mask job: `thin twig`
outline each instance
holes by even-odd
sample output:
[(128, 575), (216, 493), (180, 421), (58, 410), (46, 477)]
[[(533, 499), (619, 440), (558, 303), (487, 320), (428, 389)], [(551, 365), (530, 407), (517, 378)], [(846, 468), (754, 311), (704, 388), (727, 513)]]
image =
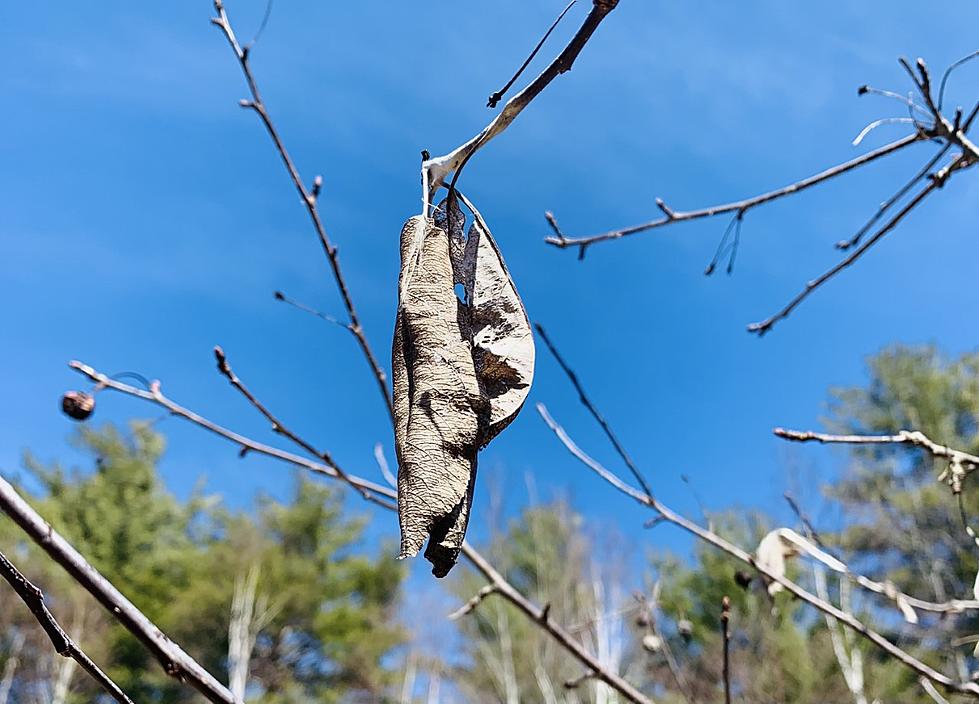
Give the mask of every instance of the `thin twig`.
[(921, 686), (930, 697), (938, 704), (951, 704), (948, 700), (939, 693), (935, 687), (927, 678), (919, 677), (918, 681)]
[(591, 672), (585, 672), (576, 677), (566, 680), (563, 684), (564, 688), (570, 690), (576, 689), (588, 680), (595, 679), (595, 673)]
[(475, 136), (452, 151), (442, 156), (425, 159), (422, 164), (422, 174), (424, 214), (427, 214), (432, 193), (443, 183), (448, 174), (455, 170), (467, 159), (506, 129), (524, 109), (558, 76), (570, 70), (574, 62), (594, 32), (605, 18), (618, 5), (618, 0), (593, 0), (593, 6), (575, 35), (561, 53), (544, 69), (542, 73), (521, 91), (507, 102), (499, 114), (482, 130)]
[(577, 0), (572, 0), (554, 21), (535, 47), (517, 71), (502, 88), (489, 96), (488, 100), (487, 107), (491, 108), (495, 108), (499, 102), (505, 95), (535, 57), (551, 34), (560, 22)]
[(965, 476), (979, 468), (979, 456), (945, 446), (930, 439), (923, 433), (919, 431), (902, 430), (893, 435), (841, 435), (792, 430), (778, 427), (773, 430), (775, 435), (786, 440), (801, 442), (815, 441), (820, 443), (865, 445), (872, 444), (905, 444), (924, 449), (936, 458), (948, 460), (948, 470), (938, 477), (949, 484), (955, 493), (961, 493), (961, 483)]
[(815, 279), (807, 282), (804, 288), (784, 306), (779, 311), (762, 321), (748, 325), (747, 330), (761, 336), (768, 332), (777, 322), (784, 319), (814, 291), (842, 271), (850, 266), (866, 252), (891, 231), (915, 208), (930, 194), (941, 186), (942, 182), (936, 178), (918, 192), (904, 207), (862, 244), (849, 255)]
[(7, 481), (0, 477), (0, 508), (37, 544), (64, 569), (157, 658), (167, 674), (181, 682), (188, 683), (210, 701), (220, 704), (241, 704), (228, 689), (170, 639), (102, 575), (89, 564), (73, 546), (51, 527), (16, 491)]
[(43, 592), (26, 578), (7, 558), (4, 554), (0, 552), (0, 573), (28, 608), (51, 641), (58, 654), (74, 660), (98, 683), (100, 687), (117, 701), (123, 704), (133, 704), (132, 700), (84, 653), (57, 622), (45, 604)]
[(449, 620), (456, 620), (474, 611), (479, 604), (487, 597), (497, 592), (498, 588), (496, 584), (491, 583), (484, 586), (472, 597), (463, 605), (448, 615)]
[(951, 144), (945, 144), (915, 175), (890, 198), (881, 204), (873, 216), (849, 239), (837, 243), (836, 247), (844, 251), (858, 244), (862, 238), (896, 202), (905, 196), (911, 189), (915, 185), (930, 172), (951, 147)]
[[(68, 366), (106, 388), (153, 403), (186, 420), (230, 441), (245, 451), (268, 456), (342, 481), (380, 496), (396, 499), (397, 491), (351, 474), (342, 479), (334, 467), (253, 440), (226, 428), (174, 402), (162, 393), (160, 381), (153, 381), (148, 391), (116, 381), (80, 362), (73, 362)], [(620, 693), (627, 700), (636, 704), (652, 704), (651, 700), (616, 673), (607, 668), (565, 629), (549, 617), (549, 607), (535, 605), (509, 582), (503, 576), (485, 557), (468, 543), (463, 543), (462, 554), (497, 590), (498, 594), (509, 602), (546, 632), (575, 659), (595, 673), (595, 678), (601, 680)]]
[(651, 490), (641, 473), (617, 438), (609, 425), (588, 397), (575, 372), (570, 368), (540, 323), (534, 323), (534, 327), (549, 350), (576, 390), (582, 403), (600, 426), (636, 480), (647, 494), (652, 494)]
[(952, 72), (965, 63), (979, 57), (979, 51), (975, 51), (959, 59), (946, 68), (941, 79), (940, 83), (937, 108), (941, 110), (943, 106), (945, 90), (947, 82)]
[(729, 597), (726, 594), (722, 599), (721, 617), (723, 648), (723, 665), (722, 669), (724, 689), (725, 704), (731, 704), (730, 662), (730, 635), (729, 631), (730, 607), (731, 606)]
[(280, 291), (275, 291), (274, 296), (275, 300), (285, 303), (302, 311), (335, 325), (339, 326), (348, 331), (352, 332), (350, 324), (345, 323), (334, 317), (321, 312), (303, 303), (290, 298)]
[(782, 494), (792, 510), (802, 523), (806, 537), (813, 541), (819, 547), (826, 551), (825, 545), (809, 519), (793, 496), (787, 491)]
[(387, 385), (387, 377), (369, 345), (340, 266), (338, 251), (329, 238), (318, 209), (318, 199), (319, 187), (315, 186), (312, 192), (307, 189), (270, 116), (263, 100), (249, 62), (249, 53), (241, 47), (233, 30), (222, 0), (214, 0), (214, 6), (217, 16), (210, 21), (221, 29), (236, 57), (247, 83), (252, 98), (241, 102), (242, 107), (251, 109), (258, 115), (281, 158), (307, 210), (323, 250), (328, 259), (349, 320), (348, 328), (356, 339), (371, 369), (385, 402), (389, 414), (393, 422), (394, 417), (393, 400)]
[(538, 411), (545, 422), (571, 454), (606, 482), (622, 493), (659, 514), (666, 521), (675, 525), (748, 565), (773, 581), (780, 583), (785, 589), (814, 608), (833, 617), (915, 672), (952, 691), (966, 694), (979, 695), (979, 684), (954, 680), (911, 655), (853, 616), (814, 595), (782, 575), (775, 573), (743, 549), (677, 513), (655, 498), (647, 495), (633, 487), (581, 450), (561, 426), (556, 423), (543, 404), (537, 403)]
[(318, 450), (287, 427), (271, 413), (265, 405), (255, 397), (234, 372), (231, 367), (221, 346), (215, 346), (214, 351), (218, 369), (222, 375), (226, 377), (231, 385), (236, 389), (271, 423), (273, 431), (285, 437), (310, 454), (320, 459), (336, 472), (337, 478), (349, 485), (366, 500), (396, 511), (396, 506), (367, 489), (353, 483), (328, 452)]
[(910, 145), (928, 138), (922, 133), (915, 133), (904, 137), (894, 142), (779, 189), (767, 192), (747, 199), (690, 211), (676, 211), (669, 207), (660, 198), (656, 200), (657, 207), (664, 213), (664, 217), (641, 224), (586, 237), (546, 237), (545, 242), (561, 248), (576, 246), (589, 246), (598, 242), (612, 240), (681, 222), (700, 219), (738, 211), (745, 212), (755, 207), (804, 190), (900, 150)]
[(375, 461), (382, 475), (387, 483), (393, 488), (397, 488), (397, 482), (396, 478), (391, 471), (384, 453), (383, 444), (379, 442), (374, 445), (374, 453)]

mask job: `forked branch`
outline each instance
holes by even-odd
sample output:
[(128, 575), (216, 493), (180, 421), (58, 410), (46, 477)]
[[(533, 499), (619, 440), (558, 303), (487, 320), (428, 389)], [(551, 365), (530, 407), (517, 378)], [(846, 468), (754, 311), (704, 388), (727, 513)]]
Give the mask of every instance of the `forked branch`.
[(602, 21), (618, 5), (618, 0), (592, 0), (592, 8), (571, 40), (558, 56), (528, 85), (506, 103), (500, 113), (482, 130), (472, 138), (445, 155), (425, 159), (421, 165), (422, 174), (424, 214), (428, 214), (433, 194), (445, 181), (449, 174), (457, 170), (480, 149), (505, 130), (516, 118), (556, 77), (570, 70), (582, 50)]
[[(917, 659), (862, 623), (846, 610), (838, 608), (826, 599), (809, 592), (780, 573), (773, 573), (765, 563), (717, 534), (709, 527), (705, 528), (670, 509), (651, 493), (637, 489), (583, 451), (551, 416), (543, 404), (538, 403), (537, 408), (541, 417), (571, 454), (616, 489), (655, 512), (654, 523), (667, 522), (675, 525), (752, 567), (826, 615), (853, 630), (920, 675), (953, 691), (979, 695), (979, 684), (956, 681)], [(890, 582), (878, 582), (853, 572), (843, 562), (822, 553), (826, 564), (841, 573), (841, 577), (892, 600), (907, 618), (917, 619), (913, 609), (943, 614), (979, 609), (979, 601), (955, 600), (937, 603), (911, 597), (901, 592)], [(563, 369), (582, 398), (587, 398), (579, 380), (563, 361), (557, 350), (553, 349)], [(935, 443), (915, 436), (915, 441), (921, 445), (941, 451)], [(613, 446), (624, 460), (629, 456), (616, 441)]]
[(552, 418), (543, 404), (538, 404), (538, 411), (545, 422), (571, 454), (606, 482), (622, 493), (655, 512), (663, 521), (671, 523), (755, 569), (772, 581), (777, 582), (798, 598), (853, 630), (895, 659), (922, 676), (954, 692), (979, 696), (979, 684), (971, 682), (960, 682), (936, 670), (899, 647), (852, 615), (811, 593), (786, 577), (771, 570), (746, 551), (706, 528), (675, 512), (657, 499), (649, 496), (632, 486), (584, 452), (570, 437), (564, 429)]
[[(732, 264), (744, 215), (753, 208), (796, 193), (859, 168), (920, 141), (931, 140), (941, 144), (940, 150), (899, 189), (879, 206), (873, 216), (852, 236), (836, 243), (837, 248), (844, 250), (857, 247), (851, 254), (816, 278), (808, 282), (802, 290), (777, 312), (764, 320), (748, 326), (748, 331), (762, 335), (787, 316), (813, 292), (852, 264), (893, 229), (932, 192), (942, 186), (954, 172), (969, 168), (979, 162), (979, 148), (969, 138), (968, 133), (979, 112), (979, 102), (966, 116), (960, 107), (950, 119), (941, 111), (946, 81), (954, 68), (979, 55), (975, 53), (963, 58), (945, 70), (936, 99), (930, 74), (924, 60), (918, 59), (914, 67), (904, 58), (900, 59), (921, 99), (920, 104), (915, 98), (866, 86), (861, 87), (857, 93), (878, 95), (899, 100), (909, 109), (909, 117), (876, 119), (861, 132), (853, 144), (859, 143), (867, 133), (883, 123), (904, 122), (914, 124), (915, 132), (878, 149), (780, 189), (740, 201), (689, 211), (675, 211), (659, 198), (655, 202), (663, 216), (645, 223), (586, 237), (567, 236), (558, 227), (552, 213), (545, 214), (554, 234), (545, 238), (545, 242), (560, 248), (578, 247), (580, 260), (590, 245), (612, 240), (682, 222), (732, 213), (736, 216), (724, 237), (715, 259), (707, 269), (708, 275), (715, 270), (716, 259), (725, 251), (730, 251)], [(926, 178), (928, 183), (918, 190), (902, 208), (881, 226), (866, 241), (862, 240), (887, 213)], [(950, 162), (936, 172), (930, 172), (949, 150), (956, 152)], [(735, 233), (734, 245), (724, 247), (733, 225)]]
[(387, 377), (367, 339), (340, 265), (338, 251), (328, 236), (318, 209), (318, 201), (322, 180), (317, 176), (311, 189), (307, 188), (300, 174), (270, 116), (251, 68), (249, 47), (242, 47), (238, 41), (223, 4), (222, 0), (214, 0), (214, 6), (217, 16), (211, 20), (223, 33), (234, 53), (247, 83), (251, 98), (241, 101), (241, 106), (255, 111), (270, 137), (308, 213), (322, 248), (328, 260), (349, 320), (345, 326), (355, 338), (371, 370), (393, 423), (394, 416), (393, 402), (387, 386)]
[[(655, 201), (663, 216), (648, 222), (599, 234), (579, 237), (564, 236), (559, 231), (544, 241), (559, 248), (584, 247), (601, 242), (613, 240), (683, 222), (707, 218), (730, 213), (745, 213), (756, 207), (800, 192), (896, 152), (910, 145), (928, 139), (924, 133), (914, 133), (870, 152), (778, 189), (745, 199), (694, 210), (680, 211), (672, 209), (661, 198)], [(553, 229), (555, 224), (549, 219)]]
[[(363, 496), (365, 491), (379, 498), (396, 499), (398, 493), (393, 489), (339, 470), (335, 467), (258, 442), (224, 427), (174, 402), (162, 393), (160, 381), (151, 382), (149, 390), (140, 389), (111, 378), (80, 362), (71, 362), (70, 367), (105, 389), (109, 389), (150, 402), (213, 433), (230, 441), (240, 448), (242, 455), (254, 452), (342, 481), (352, 486)], [(547, 633), (562, 647), (600, 680), (619, 692), (625, 699), (636, 704), (652, 704), (651, 700), (620, 676), (605, 666), (593, 655), (568, 631), (549, 617), (549, 607), (535, 605), (509, 582), (486, 558), (468, 543), (462, 545), (462, 554), (487, 580), (492, 587), (492, 593), (501, 596)], [(296, 434), (281, 427), (281, 422), (279, 433), (296, 443)], [(394, 508), (390, 502), (375, 501), (383, 507)], [(303, 449), (308, 451), (311, 444), (299, 439)], [(490, 586), (487, 587), (485, 596), (489, 596)], [(270, 413), (266, 417), (276, 418)]]
[(48, 637), (59, 655), (73, 659), (98, 683), (100, 687), (118, 702), (122, 704), (133, 704), (131, 699), (84, 653), (57, 622), (45, 604), (43, 592), (26, 578), (7, 558), (4, 554), (0, 552), (0, 574), (10, 585), (28, 608)]
[(228, 689), (169, 638), (101, 574), (85, 560), (83, 556), (27, 503), (6, 480), (0, 477), (0, 508), (39, 546), (56, 562), (71, 575), (74, 580), (94, 597), (110, 614), (142, 643), (159, 661), (168, 675), (193, 687), (208, 700), (220, 704), (241, 704)]
[(935, 458), (947, 460), (948, 468), (938, 479), (948, 482), (956, 494), (961, 492), (961, 483), (965, 476), (979, 468), (979, 456), (949, 447), (933, 441), (920, 431), (902, 430), (893, 435), (844, 435), (792, 430), (779, 427), (772, 430), (776, 436), (791, 441), (836, 444), (876, 445), (883, 444), (908, 445), (926, 450)]

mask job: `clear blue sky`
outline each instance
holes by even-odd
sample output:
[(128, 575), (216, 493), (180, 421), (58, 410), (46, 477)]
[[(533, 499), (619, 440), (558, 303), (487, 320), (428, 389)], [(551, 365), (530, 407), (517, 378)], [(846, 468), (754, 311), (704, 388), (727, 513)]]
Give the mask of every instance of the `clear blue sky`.
[[(680, 209), (740, 198), (800, 178), (858, 153), (849, 142), (872, 118), (902, 114), (896, 102), (855, 95), (860, 83), (907, 90), (897, 55), (924, 56), (935, 69), (978, 47), (952, 27), (979, 25), (979, 4), (958, 1), (948, 13), (921, 13), (919, 3), (650, 2), (622, 0), (574, 66), (467, 168), (461, 186), (478, 204), (498, 239), (532, 318), (546, 325), (665, 501), (693, 514), (697, 505), (679, 475), (686, 474), (711, 510), (738, 505), (775, 508), (789, 483), (787, 454), (826, 469), (836, 460), (827, 452), (783, 448), (770, 432), (773, 425), (818, 426), (830, 386), (862, 383), (865, 357), (891, 342), (936, 342), (953, 354), (976, 346), (976, 178), (956, 178), (858, 265), (821, 291), (763, 340), (744, 332), (838, 258), (831, 244), (850, 233), (930, 152), (926, 147), (748, 215), (734, 276), (702, 276), (727, 221), (703, 221), (592, 248), (585, 262), (545, 245), (544, 209), (553, 209), (566, 232), (584, 234), (653, 218), (656, 195)], [(222, 344), (238, 372), (273, 409), (355, 472), (377, 478), (371, 447), (391, 435), (379, 396), (351, 338), (272, 300), (275, 288), (339, 316), (343, 308), (304, 211), (255, 115), (237, 108), (246, 86), (204, 0), (178, 3), (7, 3), (0, 12), (0, 93), (3, 97), (0, 173), (0, 259), (3, 384), (0, 467), (10, 473), (27, 447), (45, 459), (73, 457), (65, 442), (72, 424), (57, 411), (60, 394), (81, 382), (64, 364), (78, 358), (106, 372), (133, 370), (161, 380), (168, 395), (220, 422), (267, 440), (267, 428), (214, 370), (210, 347)], [(443, 153), (476, 133), (491, 116), (485, 97), (505, 82), (564, 2), (502, 0), (480, 5), (443, 2), (278, 3), (252, 60), (270, 110), (305, 177), (325, 176), (321, 206), (373, 345), (386, 364), (395, 306), (399, 226), (417, 210), (419, 150)], [(503, 485), (511, 507), (525, 503), (524, 475), (532, 473), (539, 494), (568, 491), (587, 518), (640, 538), (644, 514), (584, 472), (548, 433), (531, 405), (542, 400), (587, 450), (610, 463), (615, 459), (547, 354), (541, 349), (535, 388), (523, 415), (483, 453), (473, 532), (478, 538), (489, 485)], [(183, 494), (204, 474), (210, 489), (241, 505), (259, 489), (281, 493), (291, 473), (268, 459), (237, 460), (234, 448), (174, 419), (160, 425), (171, 441), (163, 467), (169, 485)], [(140, 402), (109, 394), (99, 397), (98, 422), (160, 415)], [(229, 10), (242, 38), (252, 36), (266, 3), (230, 1)], [(952, 103), (977, 98), (978, 65), (963, 69), (951, 89)], [(576, 27), (590, 3), (580, 2), (541, 54), (550, 57)], [(861, 149), (898, 137), (901, 125), (873, 133)], [(379, 513), (377, 535), (396, 536), (395, 517)], [(655, 545), (675, 545), (676, 534), (660, 528)]]

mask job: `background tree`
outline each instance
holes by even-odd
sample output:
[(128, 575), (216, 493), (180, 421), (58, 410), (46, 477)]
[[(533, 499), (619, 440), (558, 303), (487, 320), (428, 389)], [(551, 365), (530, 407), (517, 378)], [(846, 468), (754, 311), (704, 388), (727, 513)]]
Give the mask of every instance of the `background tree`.
[[(405, 635), (391, 619), (403, 573), (397, 562), (364, 554), (362, 544), (363, 520), (343, 516), (340, 498), (333, 489), (299, 478), (288, 502), (260, 496), (255, 511), (232, 510), (198, 491), (184, 502), (165, 490), (156, 469), (164, 447), (163, 437), (144, 423), (134, 423), (127, 434), (111, 426), (78, 431), (77, 446), (94, 457), (95, 471), (66, 470), (57, 464), (47, 466), (28, 456), (26, 485), (38, 487), (31, 495), (56, 527), (87, 555), (98, 570), (114, 575), (116, 584), (153, 620), (180, 640), (191, 654), (216, 672), (229, 671), (229, 625), (235, 617), (234, 603), (252, 599), (248, 627), (253, 642), (245, 656), (244, 669), (249, 698), (261, 702), (337, 701), (354, 696), (377, 702), (393, 678), (381, 660)], [(162, 673), (139, 643), (91, 602), (91, 598), (17, 532), (16, 527), (5, 521), (0, 528), (0, 550), (17, 556), (27, 575), (46, 585), (52, 608), (70, 628), (75, 622), (84, 649), (101, 660), (114, 680), (137, 700), (171, 702), (194, 701), (194, 694)], [(80, 701), (89, 700), (96, 690), (90, 681), (46, 664), (72, 662), (56, 656), (25, 609), (3, 609), (6, 642), (0, 643), (9, 659), (17, 633), (25, 633), (12, 683), (15, 701), (48, 700), (66, 676)], [(242, 588), (251, 581), (250, 597)]]
[[(964, 529), (967, 521), (979, 511), (979, 496), (968, 478), (958, 500), (938, 478), (948, 464), (922, 451), (889, 445), (849, 447), (847, 472), (826, 491), (837, 502), (849, 525), (837, 536), (838, 545), (871, 573), (888, 576), (905, 592), (921, 594), (937, 601), (970, 597), (979, 563), (979, 549)], [(952, 360), (933, 347), (894, 346), (869, 359), (870, 380), (867, 386), (834, 390), (829, 426), (835, 431), (864, 435), (906, 429), (919, 430), (940, 443), (974, 453), (979, 449), (979, 356), (972, 351)], [(975, 633), (979, 623), (965, 614), (940, 619), (921, 640), (928, 645), (921, 654), (967, 677), (969, 673), (967, 658), (973, 646), (944, 647), (936, 651), (930, 646)]]
[[(639, 663), (637, 641), (629, 626), (629, 615), (636, 610), (628, 585), (638, 583), (634, 569), (628, 563), (621, 539), (610, 536), (589, 536), (581, 516), (563, 499), (528, 507), (493, 533), (487, 551), (514, 586), (549, 607), (548, 616), (560, 621), (610, 668), (631, 677)], [(454, 681), (468, 702), (614, 702), (622, 700), (605, 685), (583, 676), (581, 665), (506, 602), (488, 595), (474, 609), (471, 602), (456, 614), (465, 661), (454, 673)], [(456, 578), (450, 588), (462, 600), (471, 599), (483, 584), (467, 573)]]

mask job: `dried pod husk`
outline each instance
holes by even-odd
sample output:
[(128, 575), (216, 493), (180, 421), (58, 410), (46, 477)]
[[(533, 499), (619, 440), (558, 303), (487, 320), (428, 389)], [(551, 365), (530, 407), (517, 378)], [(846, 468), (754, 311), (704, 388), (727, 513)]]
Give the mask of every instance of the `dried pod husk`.
[[(402, 289), (393, 347), (393, 380), (396, 423), (396, 445), (399, 464), (398, 481), (399, 511), (402, 536), (400, 557), (416, 556), (426, 539), (430, 539), (426, 557), (432, 562), (435, 576), (445, 576), (456, 560), (465, 534), (475, 478), (480, 415), (488, 415), (481, 401), (470, 344), (463, 334), (465, 321), (460, 321), (461, 303), (455, 294), (447, 233), (423, 216), (410, 218), (402, 230)], [(410, 251), (413, 244), (419, 241), (421, 250), (411, 268), (404, 265), (416, 254)]]
[(679, 634), (686, 643), (691, 642), (693, 635), (693, 625), (691, 621), (685, 618), (679, 620), (677, 623), (677, 630)]
[(93, 395), (80, 391), (73, 390), (67, 392), (62, 396), (61, 405), (63, 412), (71, 418), (77, 421), (85, 421), (91, 416), (95, 408), (95, 400)]
[(470, 312), (473, 354), (482, 394), (490, 404), (489, 425), (482, 434), (481, 445), (485, 445), (511, 422), (520, 411), (529, 393), (532, 382), (535, 362), (535, 350), (532, 330), (526, 312), (495, 241), (481, 215), (472, 204), (462, 196), (474, 216), (474, 221), (469, 230), (464, 259), (464, 271), (472, 277), (464, 280)]
[(647, 634), (642, 639), (642, 646), (646, 651), (654, 654), (660, 652), (663, 646), (662, 638), (655, 634)]
[[(408, 220), (402, 229), (399, 304), (393, 347), (393, 374), (400, 524), (402, 534), (401, 557), (415, 556), (428, 539), (425, 555), (432, 563), (435, 576), (444, 576), (456, 562), (466, 532), (475, 481), (477, 453), (517, 415), (529, 391), (533, 370), (533, 339), (526, 313), (487, 226), (470, 202), (463, 200), (475, 217), (467, 237), (463, 236), (465, 219), (454, 194), (437, 207), (435, 220), (419, 215)], [(463, 284), (465, 300), (456, 295), (455, 284)]]

